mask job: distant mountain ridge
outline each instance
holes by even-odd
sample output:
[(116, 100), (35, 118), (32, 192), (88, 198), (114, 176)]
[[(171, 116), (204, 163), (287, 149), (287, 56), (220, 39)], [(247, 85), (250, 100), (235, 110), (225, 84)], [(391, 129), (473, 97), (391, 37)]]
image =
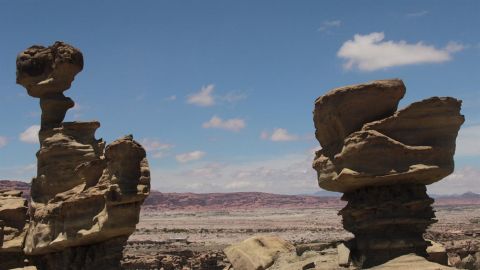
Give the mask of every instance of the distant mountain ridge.
[(152, 191), (150, 195), (146, 200), (144, 204), (144, 208), (153, 209), (186, 210), (211, 210), (234, 209), (276, 208), (305, 208), (328, 207), (337, 207), (344, 204), (335, 197), (321, 197), (309, 195), (284, 195), (256, 192), (213, 193), (163, 193), (156, 191)]
[[(153, 190), (142, 206), (144, 210), (189, 210), (193, 211), (226, 210), (243, 210), (265, 208), (327, 208), (334, 207), (339, 208), (344, 206), (345, 202), (340, 200), (341, 194), (327, 191), (319, 191), (309, 195), (286, 195), (256, 192), (211, 193), (165, 193)], [(460, 195), (431, 195), (435, 200), (435, 206), (462, 205), (471, 204), (476, 205), (480, 205), (480, 195), (472, 192), (468, 192)], [(30, 184), (21, 181), (7, 180), (0, 180), (0, 190), (5, 189), (12, 189), (24, 191), (24, 197), (28, 198), (30, 193)]]
[(455, 198), (473, 199), (480, 199), (480, 194), (479, 194), (472, 192), (467, 192), (462, 194), (444, 195), (433, 194), (430, 196), (436, 199)]
[(0, 180), (0, 190), (18, 190), (23, 192), (23, 197), (28, 198), (30, 197), (30, 184), (25, 182), (14, 180)]

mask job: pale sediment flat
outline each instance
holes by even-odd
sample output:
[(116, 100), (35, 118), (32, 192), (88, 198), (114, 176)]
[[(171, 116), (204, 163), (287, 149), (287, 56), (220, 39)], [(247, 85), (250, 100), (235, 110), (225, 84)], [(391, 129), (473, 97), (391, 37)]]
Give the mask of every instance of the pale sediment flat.
[[(160, 251), (188, 249), (196, 251), (220, 250), (229, 245), (243, 240), (251, 236), (261, 234), (275, 234), (295, 244), (321, 243), (325, 244), (350, 238), (354, 236), (343, 229), (338, 212), (340, 208), (325, 208), (321, 209), (262, 209), (234, 211), (230, 210), (220, 211), (169, 211), (165, 212), (155, 211), (145, 211), (141, 213), (140, 221), (135, 232), (129, 239), (130, 244), (127, 248), (127, 252), (137, 252)], [(427, 232), (427, 236), (441, 242), (446, 242), (453, 240), (471, 239), (480, 234), (480, 209), (477, 205), (465, 206), (440, 206), (435, 208), (438, 221)]]

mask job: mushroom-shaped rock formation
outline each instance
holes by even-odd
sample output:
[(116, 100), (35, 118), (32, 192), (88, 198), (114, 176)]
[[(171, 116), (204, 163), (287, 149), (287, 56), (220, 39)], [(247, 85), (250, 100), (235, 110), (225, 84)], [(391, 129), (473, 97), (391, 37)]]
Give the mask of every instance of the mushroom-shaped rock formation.
[(344, 193), (342, 199), (348, 202), (346, 207), (339, 212), (343, 218), (344, 227), (355, 235), (354, 255), (367, 266), (376, 265), (403, 254), (412, 253), (425, 256), (428, 244), (422, 236), (428, 226), (435, 222), (435, 216), (431, 205), (434, 201), (426, 193), (426, 185), (439, 181), (454, 171), (455, 139), (465, 118), (460, 113), (461, 101), (448, 97), (434, 97), (414, 103), (397, 112), (398, 103), (405, 93), (405, 86), (400, 79), (372, 81), (368, 83), (337, 88), (318, 98), (315, 103), (314, 118), (316, 137), (323, 148), (316, 152), (313, 167), (317, 172), (319, 185), (323, 189)]
[(27, 201), (21, 197), (22, 193), (21, 191), (6, 190), (0, 190), (0, 269), (9, 269), (17, 267), (22, 267), (24, 262), (24, 255), (22, 251), (25, 236), (26, 228), (28, 224), (27, 219)]
[(39, 269), (119, 269), (123, 248), (129, 235), (133, 233), (139, 220), (140, 206), (149, 193), (150, 185), (150, 175), (145, 149), (130, 136), (123, 137), (106, 146), (104, 140), (95, 138), (95, 130), (100, 127), (100, 122), (62, 122), (68, 109), (74, 106), (74, 102), (62, 93), (70, 87), (75, 75), (83, 69), (83, 56), (79, 50), (61, 41), (49, 47), (33, 46), (20, 53), (17, 59), (17, 82), (25, 87), (31, 96), (40, 98), (42, 113), (41, 129), (39, 133), (40, 149), (37, 154), (37, 176), (32, 180), (31, 195), (30, 222), (25, 240), (24, 251)]

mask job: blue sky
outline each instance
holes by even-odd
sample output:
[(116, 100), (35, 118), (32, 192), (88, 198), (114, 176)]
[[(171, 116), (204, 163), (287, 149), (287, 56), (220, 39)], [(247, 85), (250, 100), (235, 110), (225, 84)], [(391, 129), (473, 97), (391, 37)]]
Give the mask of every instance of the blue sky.
[(22, 50), (34, 44), (50, 45), (56, 40), (62, 40), (79, 48), (84, 53), (85, 67), (65, 94), (77, 102), (77, 107), (69, 111), (66, 120), (98, 120), (103, 124), (96, 134), (109, 142), (130, 132), (148, 148), (153, 188), (163, 191), (211, 192), (216, 191), (261, 191), (293, 194), (318, 191), (315, 175), (311, 167), (312, 149), (319, 146), (313, 136), (312, 110), (314, 99), (332, 88), (371, 80), (397, 77), (403, 79), (407, 87), (407, 94), (400, 106), (432, 96), (453, 96), (464, 100), (462, 111), (466, 118), (458, 143), (455, 173), (446, 180), (430, 187), (430, 192), (443, 193), (480, 192), (480, 146), (476, 138), (480, 138), (480, 17), (480, 1), (162, 1), (0, 1), (0, 29), (2, 36), (0, 47), (0, 86), (2, 93), (0, 103), (0, 178), (29, 181), (35, 174), (35, 152), (39, 149), (34, 137), (40, 114), (38, 100), (28, 96), (23, 88), (15, 84), (15, 56)]

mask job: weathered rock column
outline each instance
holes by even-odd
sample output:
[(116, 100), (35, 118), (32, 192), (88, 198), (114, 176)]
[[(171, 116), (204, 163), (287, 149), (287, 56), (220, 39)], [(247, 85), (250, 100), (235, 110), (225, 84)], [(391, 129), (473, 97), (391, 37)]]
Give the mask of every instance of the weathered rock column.
[(317, 171), (319, 186), (324, 189), (344, 193), (342, 199), (348, 203), (339, 213), (343, 218), (344, 228), (356, 235), (352, 245), (352, 252), (355, 260), (364, 267), (370, 267), (407, 253), (413, 253), (425, 257), (428, 244), (422, 237), (427, 228), (436, 221), (432, 206), (433, 200), (426, 194), (426, 185), (436, 182), (453, 172), (454, 166), (453, 158), (457, 133), (464, 119), (460, 112), (461, 101), (448, 97), (435, 97), (414, 103), (396, 112), (398, 103), (405, 93), (405, 87), (401, 79), (376, 81), (334, 89), (315, 100), (314, 121), (316, 129), (316, 136), (322, 147), (316, 154), (312, 167)]
[(139, 218), (140, 207), (149, 192), (150, 186), (150, 173), (144, 148), (129, 135), (122, 138), (105, 147), (105, 141), (95, 139), (95, 130), (100, 127), (100, 122), (63, 122), (67, 110), (74, 106), (74, 102), (63, 94), (70, 86), (75, 76), (83, 67), (83, 54), (77, 49), (60, 41), (49, 47), (33, 46), (20, 53), (17, 58), (17, 82), (26, 88), (30, 96), (40, 98), (40, 106), (42, 110), (41, 129), (39, 133), (40, 149), (37, 154), (37, 176), (32, 180), (31, 195), (30, 222), (25, 240), (24, 251), (39, 269), (119, 269), (123, 248), (129, 235), (133, 233)]
[(394, 258), (405, 254), (412, 253), (426, 257), (426, 250), (429, 244), (422, 237), (429, 225), (436, 223), (434, 211), (431, 205), (433, 201), (426, 193), (425, 185), (410, 184), (398, 185), (372, 186), (363, 188), (344, 194), (342, 200), (347, 201), (347, 206), (338, 213), (342, 215), (344, 228), (355, 235), (355, 246), (361, 258), (366, 266), (381, 264), (387, 259)]

